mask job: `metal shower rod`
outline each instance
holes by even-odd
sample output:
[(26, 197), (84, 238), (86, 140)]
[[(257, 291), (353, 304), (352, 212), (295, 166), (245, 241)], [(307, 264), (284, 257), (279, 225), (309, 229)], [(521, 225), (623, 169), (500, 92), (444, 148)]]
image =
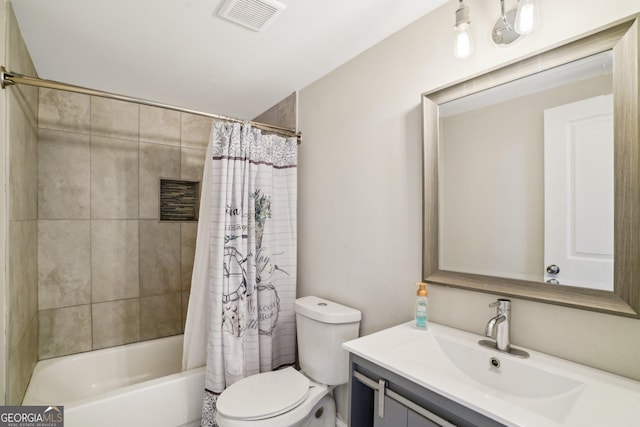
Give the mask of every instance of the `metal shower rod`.
[(91, 89), (50, 80), (43, 79), (25, 76), (18, 73), (7, 71), (5, 67), (1, 65), (0, 70), (0, 85), (4, 89), (8, 86), (19, 84), (60, 90), (84, 94), (123, 101), (136, 103), (144, 105), (209, 117), (215, 119), (229, 122), (246, 123), (266, 131), (289, 137), (297, 137), (300, 144), (301, 134), (292, 129), (282, 127), (258, 122), (244, 120), (232, 117), (198, 111), (190, 109), (122, 95)]

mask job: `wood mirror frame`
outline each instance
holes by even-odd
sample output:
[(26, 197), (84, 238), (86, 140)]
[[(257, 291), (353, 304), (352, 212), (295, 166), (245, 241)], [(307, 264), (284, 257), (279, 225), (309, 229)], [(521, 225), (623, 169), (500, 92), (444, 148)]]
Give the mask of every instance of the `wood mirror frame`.
[[(630, 317), (640, 318), (640, 126), (638, 105), (640, 100), (640, 79), (638, 63), (639, 32), (638, 17), (586, 37), (447, 87), (422, 94), (423, 122), (423, 278), (428, 283), (572, 307)], [(613, 51), (614, 137), (614, 292), (567, 286), (561, 286), (529, 281), (439, 270), (438, 239), (439, 234), (438, 219), (438, 105), (607, 50)]]

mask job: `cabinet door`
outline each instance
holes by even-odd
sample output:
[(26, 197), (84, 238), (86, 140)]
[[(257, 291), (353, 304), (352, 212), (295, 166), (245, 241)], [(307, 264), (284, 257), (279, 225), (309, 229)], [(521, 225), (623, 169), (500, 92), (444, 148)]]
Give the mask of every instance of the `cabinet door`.
[(424, 417), (417, 413), (412, 410), (408, 409), (407, 420), (407, 427), (439, 427), (439, 425)]
[(403, 427), (407, 426), (407, 417), (408, 409), (404, 406), (392, 399), (386, 396), (384, 398), (384, 412), (383, 417), (380, 416), (377, 405), (379, 393), (376, 390), (375, 394), (374, 417), (374, 422), (373, 427)]

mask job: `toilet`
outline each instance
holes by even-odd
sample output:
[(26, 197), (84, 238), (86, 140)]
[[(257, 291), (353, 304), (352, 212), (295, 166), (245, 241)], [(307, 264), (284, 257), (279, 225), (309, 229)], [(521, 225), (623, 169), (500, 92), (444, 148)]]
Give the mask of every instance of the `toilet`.
[(336, 427), (336, 407), (331, 392), (336, 386), (347, 383), (349, 378), (348, 352), (341, 347), (342, 343), (358, 337), (361, 314), (358, 310), (313, 296), (308, 296), (295, 300), (298, 354), (301, 371), (290, 367), (247, 377), (235, 383), (222, 392), (217, 401), (216, 421), (220, 427), (250, 426), (255, 427)]

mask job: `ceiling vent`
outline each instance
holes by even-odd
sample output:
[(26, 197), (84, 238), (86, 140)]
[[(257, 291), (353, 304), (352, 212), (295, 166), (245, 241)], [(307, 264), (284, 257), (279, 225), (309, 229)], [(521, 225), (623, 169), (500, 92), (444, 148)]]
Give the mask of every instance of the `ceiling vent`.
[(226, 0), (219, 10), (218, 15), (226, 19), (255, 31), (263, 31), (268, 25), (272, 23), (275, 19), (287, 6), (275, 0)]

